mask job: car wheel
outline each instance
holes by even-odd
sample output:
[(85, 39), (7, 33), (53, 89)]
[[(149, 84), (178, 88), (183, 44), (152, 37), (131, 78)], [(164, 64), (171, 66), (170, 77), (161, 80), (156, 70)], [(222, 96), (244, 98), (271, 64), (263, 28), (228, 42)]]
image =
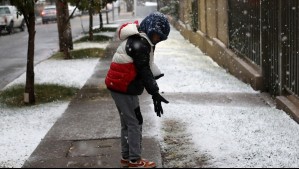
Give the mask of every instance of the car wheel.
[(9, 34), (13, 33), (13, 27), (14, 23), (12, 21), (8, 27), (7, 26), (7, 31)]
[(42, 21), (42, 24), (47, 24), (49, 22), (46, 21)]

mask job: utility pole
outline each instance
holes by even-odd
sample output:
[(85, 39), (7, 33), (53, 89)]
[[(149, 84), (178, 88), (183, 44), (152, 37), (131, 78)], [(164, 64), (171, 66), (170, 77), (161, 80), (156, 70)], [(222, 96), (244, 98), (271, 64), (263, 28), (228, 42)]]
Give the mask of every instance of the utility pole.
[(113, 22), (115, 19), (114, 10), (115, 10), (114, 6), (114, 2), (112, 2), (112, 12)]
[(136, 18), (137, 14), (137, 0), (134, 0), (134, 15)]

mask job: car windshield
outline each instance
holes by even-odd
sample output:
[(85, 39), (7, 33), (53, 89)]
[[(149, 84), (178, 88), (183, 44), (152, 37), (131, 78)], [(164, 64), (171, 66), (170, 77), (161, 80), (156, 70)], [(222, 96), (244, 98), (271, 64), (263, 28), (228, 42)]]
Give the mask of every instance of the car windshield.
[(56, 14), (56, 8), (45, 8), (44, 10), (44, 14)]
[(8, 8), (6, 7), (0, 7), (0, 15), (3, 15), (10, 14), (10, 12)]
[(56, 8), (45, 8), (44, 11), (56, 11)]

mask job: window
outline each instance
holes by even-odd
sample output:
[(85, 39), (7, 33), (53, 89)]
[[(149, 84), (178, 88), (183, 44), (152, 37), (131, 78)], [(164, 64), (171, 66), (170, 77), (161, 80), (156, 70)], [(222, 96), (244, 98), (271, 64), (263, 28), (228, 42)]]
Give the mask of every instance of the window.
[(10, 11), (8, 7), (3, 7), (5, 8), (0, 8), (0, 15), (10, 14)]

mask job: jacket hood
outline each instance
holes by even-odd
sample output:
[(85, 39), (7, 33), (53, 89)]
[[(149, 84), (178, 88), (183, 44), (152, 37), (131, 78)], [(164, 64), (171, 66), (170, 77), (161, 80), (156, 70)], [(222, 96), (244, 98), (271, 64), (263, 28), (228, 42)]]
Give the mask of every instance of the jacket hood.
[(138, 21), (133, 22), (135, 23), (127, 23), (122, 25), (119, 30), (119, 36), (120, 40), (124, 40), (128, 38), (130, 36), (134, 35), (139, 34), (138, 27)]
[(119, 39), (123, 41), (124, 40), (125, 40), (129, 37), (133, 35), (138, 35), (146, 39), (147, 39), (147, 40), (151, 46), (155, 46), (151, 41), (149, 37), (148, 38), (147, 34), (142, 32), (140, 33), (138, 29), (139, 25), (138, 26), (138, 21), (133, 22), (135, 23), (127, 23), (122, 25), (119, 30)]

